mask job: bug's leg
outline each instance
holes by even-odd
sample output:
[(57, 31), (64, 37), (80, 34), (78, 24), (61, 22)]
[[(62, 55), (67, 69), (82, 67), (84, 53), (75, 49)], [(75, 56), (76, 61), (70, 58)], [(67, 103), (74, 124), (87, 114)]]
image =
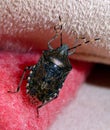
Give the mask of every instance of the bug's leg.
[(37, 117), (39, 117), (39, 108), (43, 107), (43, 106), (52, 101), (58, 97), (58, 95), (55, 96), (55, 97), (48, 101), (43, 103), (37, 107)]
[(36, 108), (38, 109), (52, 101), (58, 97), (58, 95), (56, 96), (50, 100), (46, 102), (43, 103)]
[(32, 66), (27, 66), (24, 70), (21, 78), (17, 88), (16, 91), (7, 91), (10, 93), (15, 93), (19, 92), (21, 85), (25, 76), (27, 70), (31, 70), (32, 68)]
[(37, 107), (36, 111), (37, 109), (37, 118), (39, 118), (39, 108)]
[(48, 47), (50, 50), (54, 48), (51, 46), (51, 42), (55, 40), (58, 36), (57, 33), (48, 43)]
[(38, 116), (36, 117), (39, 117), (39, 109), (45, 105), (52, 101), (58, 97), (58, 95), (55, 96), (55, 97), (48, 101), (43, 103), (37, 107), (37, 114)]
[(48, 43), (48, 47), (49, 49), (53, 49), (52, 45), (51, 47), (51, 42), (55, 40), (58, 36), (60, 33), (60, 43), (62, 47), (62, 26), (61, 17), (59, 15), (59, 25), (58, 23), (55, 27), (54, 25), (54, 29), (56, 34), (52, 37), (54, 38), (50, 39), (50, 41)]
[[(28, 76), (27, 74), (26, 76), (24, 76), (23, 80), (27, 80)], [(18, 78), (21, 79), (23, 77), (21, 76)]]

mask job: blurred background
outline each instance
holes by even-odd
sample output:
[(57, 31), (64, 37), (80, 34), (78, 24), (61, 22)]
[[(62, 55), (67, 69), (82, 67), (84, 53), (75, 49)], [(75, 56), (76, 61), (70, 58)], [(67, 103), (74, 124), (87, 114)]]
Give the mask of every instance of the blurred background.
[(75, 100), (71, 101), (69, 105), (63, 109), (62, 113), (59, 115), (57, 119), (51, 127), (50, 130), (73, 130), (110, 130), (110, 66), (100, 64), (96, 64), (98, 65), (95, 65), (92, 71), (88, 77), (86, 81), (81, 87), (78, 92)]

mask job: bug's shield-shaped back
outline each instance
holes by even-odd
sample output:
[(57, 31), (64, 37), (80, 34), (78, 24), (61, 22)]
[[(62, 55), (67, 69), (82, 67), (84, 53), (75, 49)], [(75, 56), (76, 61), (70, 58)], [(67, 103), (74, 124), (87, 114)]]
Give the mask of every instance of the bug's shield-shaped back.
[(35, 68), (33, 75), (30, 81), (31, 83), (29, 89), (30, 89), (29, 92), (31, 96), (35, 96), (43, 103), (48, 102), (57, 97), (58, 94), (66, 77), (71, 69), (72, 69), (72, 67), (70, 63), (67, 55), (61, 55), (59, 54), (57, 49), (53, 50), (47, 50), (43, 52), (43, 54), (40, 59), (38, 63)]

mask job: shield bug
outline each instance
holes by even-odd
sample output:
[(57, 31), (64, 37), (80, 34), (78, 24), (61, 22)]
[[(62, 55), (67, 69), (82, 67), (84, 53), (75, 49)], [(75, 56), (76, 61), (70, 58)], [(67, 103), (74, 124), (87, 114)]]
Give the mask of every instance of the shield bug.
[[(78, 44), (74, 46), (71, 48), (69, 48), (67, 44), (63, 44), (62, 41), (62, 24), (60, 16), (59, 19), (59, 24), (54, 27), (55, 32), (56, 32), (54, 37), (48, 42), (48, 50), (43, 51), (43, 53), (37, 64), (36, 64), (33, 66), (28, 66), (25, 68), (18, 86), (16, 91), (14, 92), (9, 91), (9, 92), (14, 93), (18, 92), (19, 91), (24, 78), (26, 73), (26, 71), (30, 70), (30, 72), (27, 79), (26, 92), (28, 94), (34, 99), (37, 99), (40, 103), (41, 104), (37, 106), (37, 110), (41, 107), (58, 97), (58, 95), (60, 91), (67, 76), (71, 70), (72, 69), (72, 65), (70, 63), (68, 56), (73, 54), (75, 51), (77, 47), (81, 46), (81, 44)], [(55, 49), (51, 46), (52, 41), (54, 41), (60, 34), (60, 47), (59, 47)], [(90, 41), (85, 41), (85, 44), (89, 42)], [(83, 39), (85, 39), (85, 37), (80, 38)], [(94, 40), (99, 40), (99, 38), (98, 38)]]

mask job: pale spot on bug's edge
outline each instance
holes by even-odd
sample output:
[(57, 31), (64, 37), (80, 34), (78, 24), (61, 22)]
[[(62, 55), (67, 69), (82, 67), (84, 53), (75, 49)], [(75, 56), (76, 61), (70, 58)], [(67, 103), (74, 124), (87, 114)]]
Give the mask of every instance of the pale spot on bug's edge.
[(26, 93), (29, 93), (29, 89), (26, 89)]
[(30, 77), (28, 77), (28, 80), (30, 80)]
[(62, 90), (60, 89), (59, 87), (58, 91)]
[(52, 97), (50, 97), (49, 100), (52, 100)]
[(46, 101), (45, 99), (44, 104), (47, 103), (47, 99)]
[(29, 87), (29, 83), (28, 84), (27, 82), (26, 87)]
[(34, 73), (32, 72), (34, 71), (30, 71), (30, 74)]
[(63, 67), (64, 66), (62, 62), (55, 58), (51, 58), (53, 57), (50, 58), (53, 63), (61, 67)]
[(35, 68), (37, 66), (35, 65), (32, 67)]
[(55, 93), (54, 96), (57, 96), (57, 93)]

